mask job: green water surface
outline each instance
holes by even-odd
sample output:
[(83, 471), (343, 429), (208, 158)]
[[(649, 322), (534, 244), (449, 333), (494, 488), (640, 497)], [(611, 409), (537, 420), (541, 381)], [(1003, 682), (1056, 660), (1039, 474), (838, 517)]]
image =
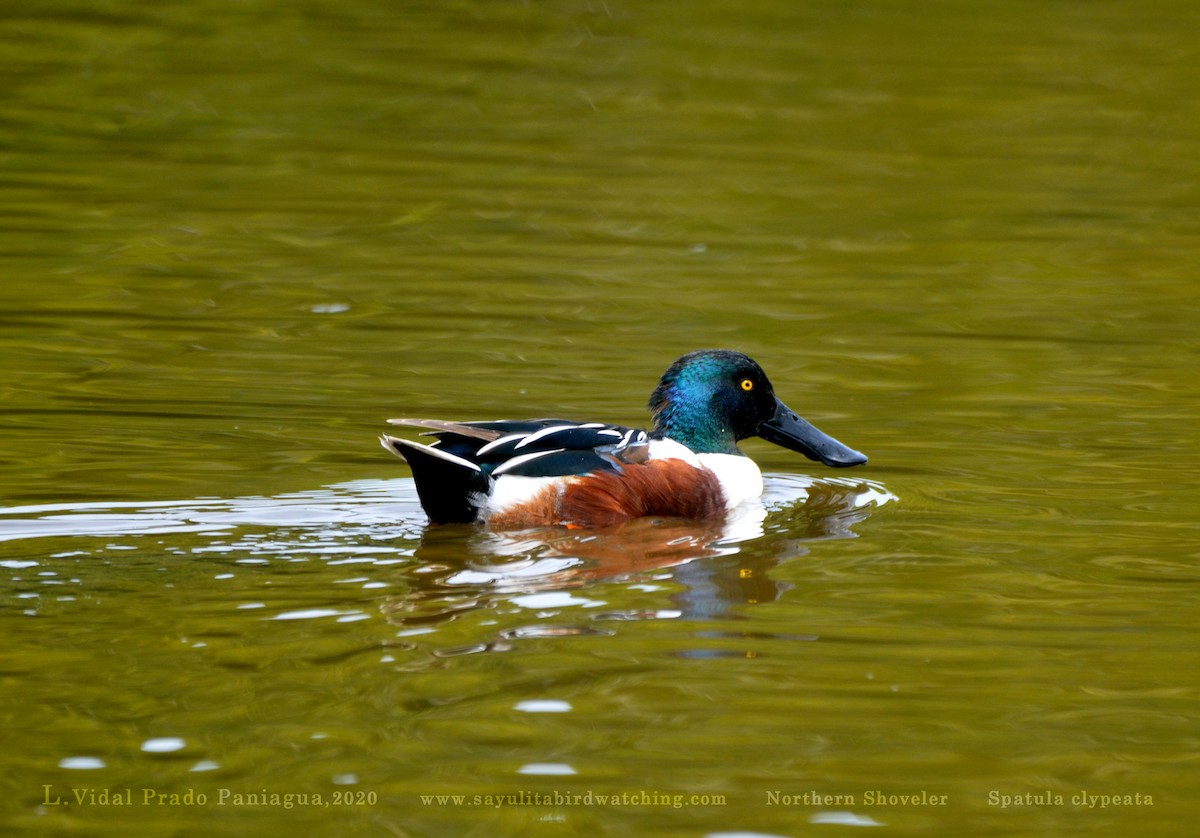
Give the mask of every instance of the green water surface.
[[(1023, 2), (369, 2), (365, 0), (50, 0), (0, 9), (0, 730), (0, 826), (17, 835), (790, 836), (868, 831), (882, 835), (1191, 834), (1200, 775), (1198, 533), (1200, 179), (1199, 10), (1193, 2)], [(767, 474), (771, 510), (757, 535), (732, 541), (719, 522), (648, 521), (603, 534), (426, 528), (406, 467), (376, 445), (390, 415), (460, 419), (555, 415), (640, 425), (656, 378), (675, 356), (706, 345), (737, 348), (760, 360), (788, 405), (872, 459), (864, 468), (838, 473), (757, 440), (744, 445)]]

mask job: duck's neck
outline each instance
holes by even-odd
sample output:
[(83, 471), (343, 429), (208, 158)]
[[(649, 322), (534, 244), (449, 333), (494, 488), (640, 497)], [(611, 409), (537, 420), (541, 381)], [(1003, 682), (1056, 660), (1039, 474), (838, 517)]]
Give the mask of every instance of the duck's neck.
[(690, 409), (677, 402), (668, 402), (655, 412), (655, 433), (680, 443), (696, 453), (712, 453), (740, 455), (733, 430), (717, 416), (704, 409)]

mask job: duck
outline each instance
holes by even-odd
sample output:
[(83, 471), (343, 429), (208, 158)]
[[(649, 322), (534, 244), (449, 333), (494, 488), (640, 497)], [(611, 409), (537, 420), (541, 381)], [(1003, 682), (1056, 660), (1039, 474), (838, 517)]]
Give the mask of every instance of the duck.
[(508, 530), (555, 526), (571, 529), (605, 528), (639, 517), (706, 519), (721, 516), (764, 491), (760, 468), (736, 447), (739, 441), (756, 436), (834, 468), (863, 465), (868, 457), (816, 428), (781, 401), (760, 365), (742, 352), (725, 349), (702, 349), (685, 354), (668, 366), (647, 403), (654, 422), (650, 431), (611, 424), (548, 418), (520, 420), (454, 421), (402, 418), (388, 420), (388, 424), (421, 428), (421, 435), (436, 438), (430, 445), (382, 433), (382, 447), (409, 463), (422, 509), (433, 524), (481, 524), (493, 529)]

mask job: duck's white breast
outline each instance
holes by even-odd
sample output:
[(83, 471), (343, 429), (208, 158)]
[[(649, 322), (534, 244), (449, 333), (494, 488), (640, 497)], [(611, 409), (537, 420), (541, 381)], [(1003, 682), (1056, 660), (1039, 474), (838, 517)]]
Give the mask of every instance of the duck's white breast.
[(706, 453), (695, 455), (702, 465), (712, 471), (719, 480), (729, 508), (736, 507), (744, 501), (762, 496), (764, 487), (761, 471), (753, 460), (743, 455)]
[(655, 459), (679, 459), (699, 467), (707, 468), (717, 476), (726, 499), (727, 508), (732, 508), (751, 498), (762, 496), (764, 486), (760, 470), (754, 461), (742, 454), (695, 453), (682, 444), (669, 439), (661, 439), (650, 442), (650, 458)]

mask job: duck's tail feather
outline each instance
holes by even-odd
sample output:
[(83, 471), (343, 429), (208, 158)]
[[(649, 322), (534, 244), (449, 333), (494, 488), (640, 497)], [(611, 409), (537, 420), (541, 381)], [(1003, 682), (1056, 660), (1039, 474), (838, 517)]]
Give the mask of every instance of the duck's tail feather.
[(421, 504), (431, 521), (438, 523), (473, 523), (478, 521), (493, 484), (493, 479), (476, 464), (459, 456), (424, 445), (384, 434), (380, 437), (383, 447), (405, 460), (411, 468)]
[(503, 431), (493, 429), (488, 427), (488, 423), (458, 422), (430, 419), (394, 418), (387, 420), (387, 424), (426, 428), (425, 435), (435, 435), (439, 433), (449, 433), (481, 440), (486, 442), (497, 439), (504, 435)]

